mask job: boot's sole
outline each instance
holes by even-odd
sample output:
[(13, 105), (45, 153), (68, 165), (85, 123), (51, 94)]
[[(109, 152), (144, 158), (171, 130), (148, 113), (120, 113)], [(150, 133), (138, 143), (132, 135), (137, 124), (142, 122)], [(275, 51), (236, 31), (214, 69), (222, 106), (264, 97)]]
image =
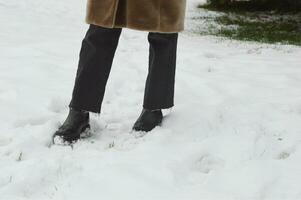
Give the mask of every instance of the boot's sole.
[(90, 124), (88, 124), (82, 127), (78, 138), (76, 138), (70, 141), (66, 140), (62, 137), (61, 136), (53, 135), (52, 140), (52, 144), (59, 145), (71, 145), (75, 143), (80, 139), (82, 139), (90, 137), (91, 135), (90, 128), (91, 130)]
[(162, 119), (157, 123), (158, 124), (154, 126), (151, 130), (147, 130), (143, 128), (134, 127), (133, 126), (132, 131), (138, 132), (142, 132), (146, 133), (151, 131), (157, 127), (159, 126), (160, 128), (162, 125), (162, 123), (163, 119)]

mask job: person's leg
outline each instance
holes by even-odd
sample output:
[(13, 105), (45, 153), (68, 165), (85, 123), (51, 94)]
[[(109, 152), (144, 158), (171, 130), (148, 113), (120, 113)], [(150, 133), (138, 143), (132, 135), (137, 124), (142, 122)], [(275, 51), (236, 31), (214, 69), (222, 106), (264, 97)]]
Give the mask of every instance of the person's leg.
[(133, 126), (133, 130), (138, 131), (150, 131), (162, 122), (163, 116), (161, 109), (173, 107), (174, 103), (174, 91), (175, 77), (176, 63), (177, 43), (178, 33), (171, 33), (167, 34), (163, 33), (149, 33), (148, 38), (150, 46), (149, 51), (149, 71), (146, 82), (144, 98), (143, 109), (139, 117)]
[(71, 101), (69, 105), (70, 108), (68, 116), (64, 122), (53, 135), (53, 144), (67, 143), (71, 143), (81, 138), (81, 135), (90, 127), (89, 122), (89, 111), (100, 113), (101, 104), (104, 96), (106, 84), (108, 79), (116, 48), (117, 48), (119, 37), (121, 32), (121, 28), (105, 28), (93, 25), (90, 26), (82, 43), (82, 47), (80, 53), (80, 58)]
[(82, 43), (82, 47), (80, 53), (80, 57), (72, 97), (69, 107), (74, 109), (87, 111), (99, 113), (101, 109), (101, 105), (103, 100), (106, 84), (108, 79), (112, 64), (114, 56), (118, 43), (122, 28), (106, 28), (94, 25), (90, 25), (90, 26)]
[(169, 108), (174, 105), (174, 89), (175, 79), (176, 63), (177, 45), (178, 33), (154, 33), (150, 32), (148, 36), (148, 40), (150, 45), (149, 50), (149, 70), (146, 82), (143, 107), (146, 109), (151, 110)]

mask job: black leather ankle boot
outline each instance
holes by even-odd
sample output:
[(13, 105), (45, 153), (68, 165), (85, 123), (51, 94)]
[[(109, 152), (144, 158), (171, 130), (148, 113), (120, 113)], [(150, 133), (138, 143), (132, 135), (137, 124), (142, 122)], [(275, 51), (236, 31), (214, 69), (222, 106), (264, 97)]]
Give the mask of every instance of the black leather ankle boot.
[(53, 138), (53, 143), (62, 143), (60, 142), (67, 143), (72, 143), (80, 139), (82, 133), (83, 133), (88, 129), (90, 128), (89, 121), (89, 112), (76, 110), (71, 108), (67, 117), (62, 126), (60, 126), (58, 130), (54, 133)]
[(138, 131), (144, 131), (146, 132), (150, 131), (157, 126), (161, 124), (163, 117), (162, 111), (160, 110), (153, 110), (143, 109), (142, 112), (139, 117), (135, 123), (133, 127), (133, 130)]

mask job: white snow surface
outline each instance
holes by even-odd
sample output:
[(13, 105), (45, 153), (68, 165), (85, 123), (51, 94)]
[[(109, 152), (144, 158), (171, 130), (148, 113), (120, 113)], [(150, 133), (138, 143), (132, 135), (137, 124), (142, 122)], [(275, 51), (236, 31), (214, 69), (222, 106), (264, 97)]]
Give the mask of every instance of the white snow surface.
[(179, 39), (176, 84), (175, 107), (170, 111), (166, 111), (163, 125), (142, 137), (131, 131), (131, 126), (141, 112), (145, 79), (147, 74), (148, 52), (147, 33), (124, 29), (119, 44), (109, 80), (101, 115), (91, 115), (92, 136), (75, 144), (72, 148), (68, 146), (49, 146), (51, 136), (66, 116), (73, 86), (81, 41), (88, 27), (84, 22), (86, 2), (81, 0), (47, 1), (43, 0), (0, 0), (0, 182), (0, 200), (7, 200), (70, 200), (96, 199), (119, 200), (185, 200), (301, 200), (301, 48), (296, 46), (272, 45), (233, 41), (194, 34), (191, 18), (199, 13), (193, 8), (197, 1), (188, 1), (186, 31), (180, 34)]

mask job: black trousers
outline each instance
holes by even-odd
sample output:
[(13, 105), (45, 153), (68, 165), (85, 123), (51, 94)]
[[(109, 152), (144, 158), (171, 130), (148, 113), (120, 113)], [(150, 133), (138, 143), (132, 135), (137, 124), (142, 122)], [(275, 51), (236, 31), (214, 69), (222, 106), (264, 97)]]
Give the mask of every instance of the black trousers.
[[(68, 107), (93, 112), (100, 113), (101, 109), (101, 105), (105, 94), (105, 89), (110, 72), (114, 56), (122, 29), (120, 28), (106, 28), (94, 25), (90, 25), (82, 44), (76, 78), (71, 101)], [(169, 108), (174, 105), (174, 90), (176, 61), (177, 43), (178, 33), (156, 33), (150, 32), (148, 35), (148, 40), (150, 45), (149, 52), (149, 68), (145, 88), (143, 107), (147, 109), (158, 109)]]

